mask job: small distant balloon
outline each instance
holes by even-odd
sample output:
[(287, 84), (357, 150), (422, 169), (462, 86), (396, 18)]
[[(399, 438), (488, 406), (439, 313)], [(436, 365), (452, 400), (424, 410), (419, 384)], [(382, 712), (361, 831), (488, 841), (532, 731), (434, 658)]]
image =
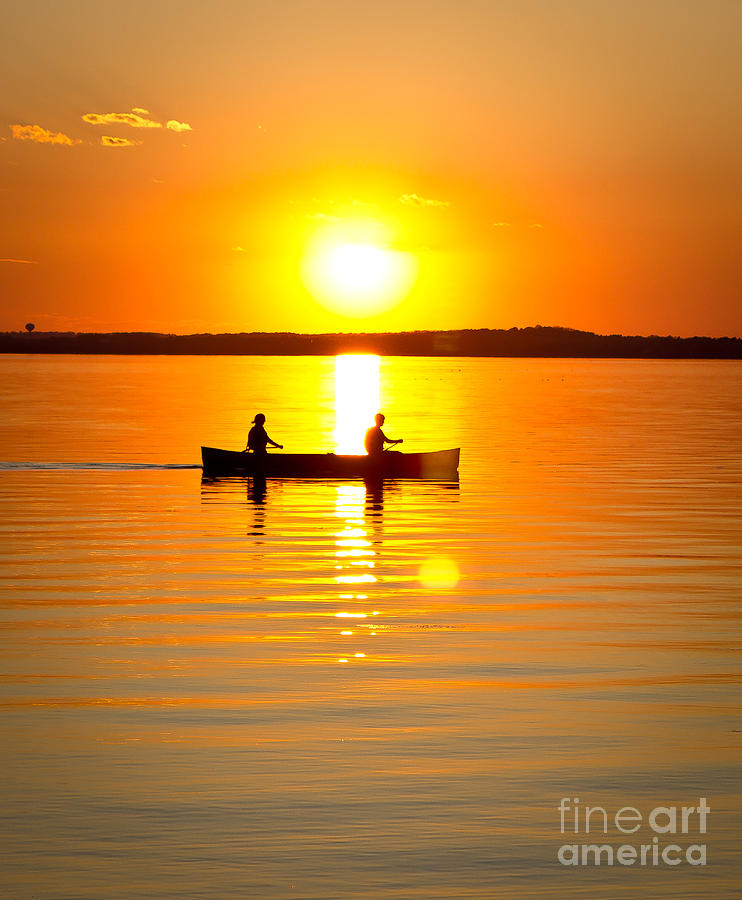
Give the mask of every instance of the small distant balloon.
[(25, 326), (26, 332), (31, 333), (35, 328), (35, 324), (33, 323), (27, 323)]

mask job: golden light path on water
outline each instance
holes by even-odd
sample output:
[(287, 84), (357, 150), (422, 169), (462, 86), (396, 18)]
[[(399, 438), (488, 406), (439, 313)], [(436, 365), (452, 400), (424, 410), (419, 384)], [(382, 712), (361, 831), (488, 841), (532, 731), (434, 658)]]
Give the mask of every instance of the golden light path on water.
[(367, 428), (373, 424), (374, 415), (379, 412), (380, 402), (380, 360), (377, 355), (367, 354), (348, 354), (335, 357), (335, 403), (336, 423), (334, 433), (336, 453), (363, 454), (363, 437)]
[[(366, 490), (363, 484), (345, 484), (336, 486), (335, 515), (343, 523), (343, 527), (335, 533), (336, 574), (334, 579), (341, 591), (346, 591), (350, 588), (368, 586), (376, 583), (377, 579), (373, 573), (375, 552), (369, 540), (364, 518), (366, 499)], [(368, 600), (367, 594), (341, 592), (338, 597), (339, 602), (355, 602)], [(365, 658), (367, 654), (353, 645), (346, 655), (341, 656), (337, 661), (346, 664), (351, 656), (357, 660)], [(341, 636), (351, 638), (358, 644), (358, 640), (353, 631), (343, 630)], [(375, 636), (375, 632), (364, 627), (362, 637)], [(335, 614), (346, 619), (347, 615), (342, 613)]]

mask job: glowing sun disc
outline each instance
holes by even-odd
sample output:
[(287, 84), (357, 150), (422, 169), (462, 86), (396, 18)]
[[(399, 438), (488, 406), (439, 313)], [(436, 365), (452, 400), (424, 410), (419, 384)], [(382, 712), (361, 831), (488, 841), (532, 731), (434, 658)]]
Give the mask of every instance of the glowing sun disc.
[(417, 264), (413, 254), (369, 243), (327, 239), (318, 241), (309, 247), (302, 266), (302, 280), (311, 294), (328, 309), (348, 315), (374, 314), (390, 308), (400, 302), (411, 290), (417, 276)]
[(392, 265), (390, 253), (372, 245), (346, 243), (329, 250), (326, 262), (327, 275), (336, 287), (353, 295), (368, 294), (378, 291), (389, 281)]

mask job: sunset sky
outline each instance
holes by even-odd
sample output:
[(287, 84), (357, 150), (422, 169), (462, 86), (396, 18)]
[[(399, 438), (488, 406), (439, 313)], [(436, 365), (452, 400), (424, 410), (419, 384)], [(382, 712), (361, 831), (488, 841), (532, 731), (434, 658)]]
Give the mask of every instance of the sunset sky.
[(535, 0), (272, 2), (225, 0), (208, 3), (11, 0), (4, 3), (0, 41), (0, 329), (15, 330), (32, 320), (40, 330), (271, 331), (335, 331), (559, 325), (602, 332), (742, 335), (740, 226), (742, 217), (742, 6), (737, 0), (618, 2)]

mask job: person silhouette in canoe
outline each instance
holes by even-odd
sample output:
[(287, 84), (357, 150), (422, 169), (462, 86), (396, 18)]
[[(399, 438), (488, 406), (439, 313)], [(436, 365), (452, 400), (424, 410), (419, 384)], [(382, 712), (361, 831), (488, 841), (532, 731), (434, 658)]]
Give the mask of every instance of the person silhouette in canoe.
[(253, 422), (253, 426), (249, 431), (246, 450), (242, 452), (252, 451), (256, 455), (265, 456), (267, 452), (267, 445), (269, 444), (273, 447), (283, 450), (283, 445), (278, 444), (269, 437), (264, 426), (266, 416), (260, 413), (255, 416)]
[(367, 430), (365, 435), (364, 444), (367, 453), (371, 456), (376, 456), (385, 451), (384, 444), (394, 445), (403, 443), (402, 439), (393, 440), (387, 437), (383, 432), (382, 427), (385, 421), (385, 416), (379, 412), (375, 417), (375, 425)]

